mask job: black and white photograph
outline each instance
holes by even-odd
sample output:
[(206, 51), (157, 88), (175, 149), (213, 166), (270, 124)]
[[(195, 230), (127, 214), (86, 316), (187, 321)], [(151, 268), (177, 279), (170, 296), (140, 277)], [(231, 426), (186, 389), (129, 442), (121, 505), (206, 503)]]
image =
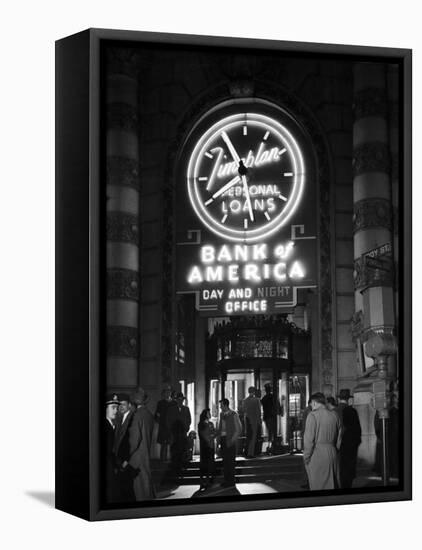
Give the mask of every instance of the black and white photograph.
[(1, 310), (2, 436), (1, 469), (1, 540), (6, 550), (65, 550), (125, 547), (164, 550), (300, 549), (391, 550), (417, 546), (422, 504), (422, 478), (419, 474), (422, 370), (418, 363), (422, 217), (421, 154), (422, 37), (418, 5), (410, 0), (377, 2), (212, 0), (82, 1), (23, 0), (2, 6), (1, 61)]
[(105, 230), (103, 301), (105, 314), (103, 415), (102, 496), (104, 505), (137, 505), (174, 501), (223, 502), (261, 496), (275, 498), (375, 492), (403, 490), (404, 425), (402, 408), (404, 367), (402, 354), (403, 298), (403, 200), (404, 194), (403, 135), (403, 63), (385, 51), (382, 58), (354, 55), (319, 54), (252, 42), (230, 47), (223, 40), (218, 44), (185, 45), (183, 39), (156, 44), (143, 35), (141, 43), (104, 39), (101, 46), (101, 157), (100, 180)]

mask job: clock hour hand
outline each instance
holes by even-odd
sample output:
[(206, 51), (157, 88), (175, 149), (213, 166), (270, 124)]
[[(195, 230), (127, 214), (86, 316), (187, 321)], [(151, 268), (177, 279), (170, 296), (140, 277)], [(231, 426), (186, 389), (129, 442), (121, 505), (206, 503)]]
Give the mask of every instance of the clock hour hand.
[(245, 194), (246, 202), (248, 206), (249, 211), (249, 215), (252, 222), (254, 221), (254, 217), (249, 190), (245, 174), (240, 177), (242, 178), (244, 194)]
[(221, 195), (222, 194), (234, 185), (240, 181), (240, 177), (239, 176), (235, 176), (235, 177), (213, 194), (210, 199), (208, 199), (205, 203), (206, 206), (214, 201), (214, 199)]
[(231, 141), (229, 137), (225, 131), (224, 130), (221, 134), (221, 135), (227, 146), (234, 160), (237, 164), (239, 167), (241, 160)]

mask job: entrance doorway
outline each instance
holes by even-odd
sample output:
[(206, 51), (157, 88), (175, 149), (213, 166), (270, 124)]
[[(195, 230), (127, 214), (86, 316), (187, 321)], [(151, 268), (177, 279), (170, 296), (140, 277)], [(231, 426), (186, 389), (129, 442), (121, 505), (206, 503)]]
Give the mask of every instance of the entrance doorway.
[[(267, 403), (272, 403), (271, 412), (277, 417), (269, 425), (263, 421), (259, 439), (260, 443), (257, 453), (275, 449), (279, 452), (300, 452), (303, 448), (303, 417), (309, 397), (312, 368), (311, 353), (311, 332), (300, 328), (289, 320), (288, 315), (276, 316), (235, 317), (224, 319), (213, 320), (207, 342), (207, 402), (210, 409), (213, 422), (217, 423), (219, 419), (219, 401), (223, 396), (229, 400), (230, 408), (238, 413), (243, 425), (243, 440), (246, 433), (243, 402), (248, 395), (248, 389), (253, 386), (256, 396), (261, 400), (266, 393), (272, 398)], [(240, 441), (238, 450), (242, 451), (242, 442)], [(262, 419), (264, 414), (261, 406)], [(269, 427), (272, 433), (270, 438)]]
[[(213, 423), (217, 425), (219, 418), (219, 401), (223, 396), (229, 400), (230, 408), (238, 413), (243, 427), (243, 433), (240, 439), (244, 440), (246, 430), (243, 406), (243, 401), (248, 395), (248, 389), (253, 386), (256, 390), (255, 395), (261, 399), (266, 393), (265, 387), (270, 387), (276, 402), (277, 419), (276, 428), (277, 448), (281, 451), (299, 452), (303, 450), (303, 417), (310, 395), (310, 385), (309, 374), (291, 375), (284, 373), (276, 380), (276, 390), (274, 394), (274, 382), (273, 371), (267, 368), (259, 369), (252, 370), (239, 370), (226, 373), (223, 392), (222, 383), (219, 379), (210, 380), (208, 405), (210, 409)], [(265, 422), (263, 422), (259, 438), (260, 452), (268, 452), (270, 447), (268, 428)], [(242, 440), (237, 447), (241, 453), (243, 447)], [(263, 419), (263, 409), (261, 404), (261, 416)]]

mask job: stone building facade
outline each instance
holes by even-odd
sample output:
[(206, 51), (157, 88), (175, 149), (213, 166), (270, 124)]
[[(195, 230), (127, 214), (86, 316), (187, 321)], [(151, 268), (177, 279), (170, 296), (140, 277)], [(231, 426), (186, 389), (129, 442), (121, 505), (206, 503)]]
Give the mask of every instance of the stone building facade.
[[(251, 52), (183, 48), (165, 49), (145, 44), (140, 48), (109, 47), (106, 52), (106, 72), (104, 114), (106, 129), (106, 160), (105, 181), (107, 217), (107, 382), (108, 390), (130, 392), (140, 385), (150, 394), (152, 410), (165, 383), (175, 387), (182, 376), (196, 382), (195, 413), (207, 406), (204, 343), (208, 328), (207, 321), (195, 313), (193, 301), (178, 302), (175, 292), (175, 254), (174, 231), (177, 196), (175, 189), (182, 144), (193, 123), (217, 104), (241, 98), (263, 98), (283, 107), (299, 122), (312, 142), (317, 166), (318, 194), (318, 286), (315, 291), (301, 294), (301, 302), (291, 315), (299, 325), (305, 310), (312, 335), (311, 389), (335, 396), (342, 387), (351, 389), (362, 426), (361, 460), (370, 466), (375, 461), (374, 404), (374, 381), (397, 387), (396, 342), (398, 292), (395, 275), (398, 254), (397, 215), (399, 177), (398, 154), (398, 68), (387, 64), (356, 63), (345, 59), (282, 55), (265, 51)], [(183, 320), (186, 353), (192, 355), (181, 374), (176, 354), (180, 315)]]

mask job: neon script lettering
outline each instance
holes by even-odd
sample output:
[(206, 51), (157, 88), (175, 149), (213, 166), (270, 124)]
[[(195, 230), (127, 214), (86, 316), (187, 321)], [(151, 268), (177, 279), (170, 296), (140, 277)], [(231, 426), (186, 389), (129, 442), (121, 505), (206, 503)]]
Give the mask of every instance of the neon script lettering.
[[(247, 168), (256, 167), (280, 161), (280, 158), (285, 149), (279, 149), (277, 146), (267, 150), (264, 143), (260, 143), (258, 149), (255, 153), (250, 149), (246, 157), (241, 159)], [(211, 188), (216, 176), (220, 179), (225, 178), (228, 176), (237, 174), (239, 165), (234, 161), (223, 163), (224, 150), (220, 147), (217, 147), (211, 150), (215, 156), (215, 160), (212, 168), (211, 173), (207, 187), (207, 190)]]

